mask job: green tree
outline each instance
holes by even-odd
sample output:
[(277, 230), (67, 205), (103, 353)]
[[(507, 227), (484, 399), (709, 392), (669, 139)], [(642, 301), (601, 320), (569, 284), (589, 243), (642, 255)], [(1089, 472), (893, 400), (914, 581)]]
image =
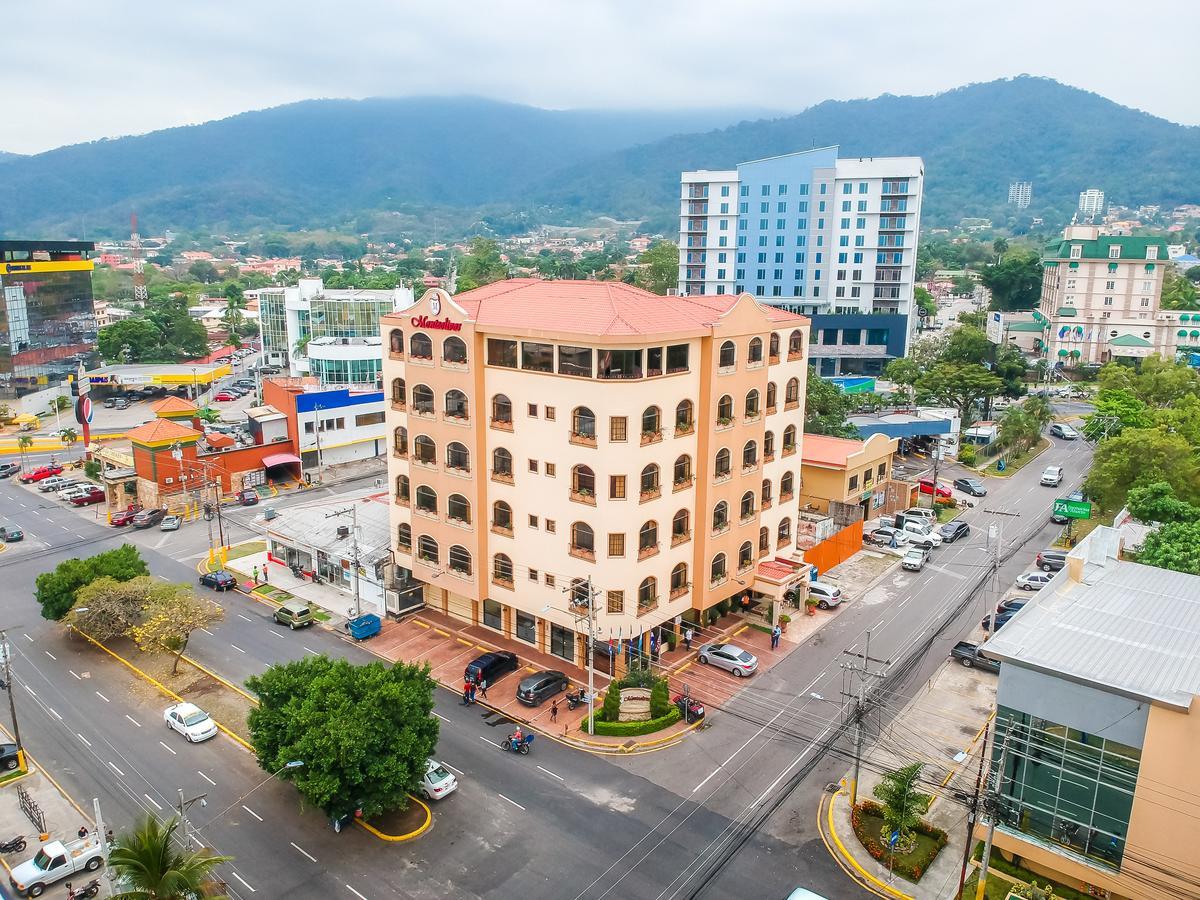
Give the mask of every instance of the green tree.
[(1021, 405), (1025, 413), (1029, 415), (1039, 434), (1050, 424), (1054, 417), (1054, 412), (1048, 400), (1041, 396), (1030, 396)]
[(1168, 482), (1178, 498), (1190, 504), (1197, 499), (1199, 471), (1192, 446), (1182, 437), (1157, 428), (1129, 428), (1097, 445), (1091, 470), (1085, 482), (1085, 492), (1105, 510), (1114, 511), (1120, 509), (1130, 488), (1158, 481)]
[(1004, 383), (1003, 392), (1005, 396), (1012, 398), (1020, 397), (1026, 393), (1025, 379), (1028, 369), (1028, 364), (1024, 356), (1018, 348), (1010, 344), (996, 347), (994, 351), (994, 362), (992, 368), (993, 373), (1002, 379)]
[(223, 895), (209, 893), (207, 889), (214, 883), (213, 873), (216, 867), (232, 860), (230, 856), (218, 856), (203, 848), (197, 851), (180, 851), (174, 836), (179, 824), (175, 816), (163, 823), (150, 814), (129, 831), (120, 833), (113, 842), (108, 864), (120, 883), (129, 889), (113, 895), (113, 900), (192, 900), (201, 896), (223, 900)]
[(99, 352), (106, 361), (112, 364), (124, 362), (134, 363), (157, 358), (162, 339), (161, 331), (150, 321), (144, 318), (128, 318), (99, 329), (97, 341)]
[(1144, 402), (1138, 398), (1130, 388), (1102, 388), (1096, 395), (1094, 413), (1086, 417), (1084, 432), (1091, 440), (1099, 439), (1105, 431), (1109, 436), (1115, 435), (1125, 428), (1146, 428), (1152, 424), (1151, 412)]
[(1009, 250), (1009, 241), (1005, 238), (1002, 237), (994, 239), (993, 243), (993, 249), (996, 255), (998, 263), (1002, 261), (1004, 254)]
[(1191, 281), (1194, 284), (1200, 283), (1200, 265), (1189, 267), (1184, 273), (1184, 277)]
[(219, 278), (219, 274), (216, 267), (212, 262), (205, 260), (197, 260), (190, 265), (188, 269), (188, 274), (199, 282), (206, 284), (210, 284), (216, 282)]
[(1165, 407), (1188, 395), (1200, 395), (1200, 377), (1195, 370), (1186, 364), (1155, 355), (1143, 359), (1134, 380), (1134, 390), (1139, 399), (1151, 406)]
[(937, 301), (929, 291), (925, 288), (917, 285), (914, 289), (914, 299), (920, 311), (920, 315), (930, 318), (936, 317), (938, 310)]
[(125, 544), (120, 547), (85, 559), (66, 559), (53, 570), (37, 575), (35, 597), (41, 606), (43, 617), (52, 620), (61, 620), (75, 603), (79, 589), (104, 576), (108, 576), (118, 581), (126, 581), (135, 577), (149, 574), (148, 568), (133, 545)]
[(1036, 308), (1040, 299), (1042, 287), (1043, 269), (1039, 255), (1035, 252), (1012, 250), (999, 262), (984, 267), (981, 273), (983, 283), (992, 293), (990, 308), (994, 310), (1024, 310)]
[(638, 267), (635, 278), (637, 286), (656, 294), (665, 295), (669, 289), (678, 287), (679, 261), (679, 247), (672, 242), (664, 240), (654, 243), (637, 258)]
[(1200, 521), (1200, 509), (1177, 498), (1171, 485), (1163, 481), (1157, 481), (1129, 489), (1126, 501), (1126, 507), (1135, 518), (1144, 523), (1158, 523), (1193, 522)]
[(267, 772), (277, 772), (290, 760), (304, 760), (305, 766), (284, 772), (306, 799), (331, 816), (343, 816), (360, 807), (367, 817), (405, 806), (407, 793), (416, 790), (438, 739), (439, 723), (432, 713), (434, 684), (427, 667), (400, 663), (386, 667), (380, 662), (359, 666), (325, 657), (311, 657), (273, 667), (246, 682), (262, 701), (250, 712), (248, 722), (260, 765)]
[(1200, 309), (1200, 294), (1197, 290), (1196, 282), (1178, 273), (1174, 266), (1168, 265), (1165, 272), (1161, 298), (1161, 308), (1172, 310), (1195, 310)]
[(156, 591), (172, 587), (147, 576), (139, 576), (121, 582), (110, 576), (102, 576), (76, 591), (76, 602), (63, 620), (101, 642), (124, 636), (143, 619), (145, 607)]
[(994, 347), (988, 340), (984, 331), (980, 328), (961, 326), (952, 331), (939, 355), (941, 361), (963, 363), (980, 363), (991, 358)]
[(969, 327), (984, 330), (986, 317), (984, 312), (969, 312), (965, 311), (957, 313), (957, 322), (964, 327)]
[(65, 427), (59, 433), (60, 439), (67, 451), (69, 458), (73, 455), (73, 448), (80, 438), (79, 432), (74, 427)]
[(817, 375), (815, 369), (810, 367), (806, 387), (804, 431), (807, 433), (849, 438), (858, 438), (858, 431), (846, 420), (856, 407), (854, 399), (842, 391), (837, 385)]
[(974, 280), (969, 273), (965, 273), (954, 278), (952, 289), (953, 293), (957, 295), (968, 295), (973, 294), (976, 284)]
[(67, 410), (71, 405), (70, 400), (65, 396), (58, 394), (53, 397), (48, 408), (50, 413), (61, 412)]
[(1038, 438), (1040, 431), (1033, 418), (1019, 405), (1014, 405), (1005, 410), (999, 421), (998, 438), (1000, 445), (1009, 450), (1019, 453), (1029, 448)]
[(1180, 435), (1192, 446), (1200, 452), (1200, 397), (1189, 394), (1176, 400), (1167, 406), (1148, 412), (1154, 424), (1172, 433)]
[(223, 618), (223, 608), (210, 600), (195, 596), (190, 586), (185, 584), (166, 584), (153, 594), (145, 608), (142, 621), (131, 628), (130, 635), (143, 652), (169, 652), (174, 654), (173, 674), (177, 674), (179, 663), (195, 630), (207, 627)]
[(1005, 382), (978, 363), (939, 363), (924, 373), (916, 384), (918, 403), (932, 402), (953, 407), (958, 411), (963, 431), (970, 428), (977, 419), (976, 407), (1000, 393)]
[(893, 360), (886, 365), (884, 372), (885, 378), (898, 386), (906, 401), (911, 401), (915, 392), (914, 386), (922, 374), (921, 365), (912, 357), (901, 357)]
[(1150, 532), (1135, 557), (1139, 563), (1194, 575), (1200, 575), (1200, 522), (1170, 522)]
[(499, 244), (495, 241), (487, 238), (477, 237), (471, 242), (468, 254), (459, 261), (457, 290), (462, 291), (485, 285), (505, 278), (508, 273), (508, 266), (501, 257)]
[(922, 763), (915, 763), (885, 774), (872, 792), (880, 800), (882, 807), (883, 830), (888, 833), (899, 832), (899, 846), (910, 846), (914, 836), (914, 830), (929, 807), (932, 797), (917, 790), (917, 784), (923, 767)]
[(17, 440), (17, 444), (21, 460), (22, 469), (26, 464), (26, 454), (34, 441), (32, 436), (26, 433), (18, 434)]

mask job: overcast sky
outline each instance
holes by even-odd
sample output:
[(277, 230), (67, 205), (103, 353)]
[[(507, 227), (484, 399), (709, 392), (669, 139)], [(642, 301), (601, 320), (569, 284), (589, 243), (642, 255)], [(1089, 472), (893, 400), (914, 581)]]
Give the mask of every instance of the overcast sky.
[(1009, 0), (1005, 3), (861, 1), (852, 4), (803, 0), (511, 0), (507, 2), (371, 0), (241, 0), (68, 2), (6, 2), (0, 41), (0, 83), (4, 88), (0, 151), (36, 152), (65, 144), (189, 124), (308, 98), (472, 94), (548, 107), (666, 108), (732, 106), (798, 111), (820, 100), (925, 93), (1022, 73), (1049, 76), (1177, 122), (1200, 125), (1194, 28), (1177, 27), (1188, 4), (1095, 2), (1084, 5), (1043, 0)]

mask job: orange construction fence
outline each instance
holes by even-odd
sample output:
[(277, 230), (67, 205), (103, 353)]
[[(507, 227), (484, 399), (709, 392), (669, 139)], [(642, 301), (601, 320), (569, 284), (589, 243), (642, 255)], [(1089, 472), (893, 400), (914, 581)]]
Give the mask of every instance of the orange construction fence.
[(819, 573), (823, 573), (854, 555), (863, 548), (863, 522), (859, 520), (837, 532), (832, 536), (804, 552), (805, 563), (816, 566)]

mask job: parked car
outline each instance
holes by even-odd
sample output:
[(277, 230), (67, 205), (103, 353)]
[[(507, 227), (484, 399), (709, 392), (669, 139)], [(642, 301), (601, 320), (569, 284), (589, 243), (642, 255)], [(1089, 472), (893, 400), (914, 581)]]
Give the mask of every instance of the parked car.
[(893, 526), (883, 525), (870, 532), (867, 537), (868, 542), (881, 546), (891, 546), (894, 540), (895, 546), (902, 546), (907, 544), (909, 540), (908, 534)]
[(444, 765), (432, 759), (427, 759), (426, 770), (422, 778), (421, 793), (426, 800), (435, 800), (442, 799), (455, 791), (458, 785), (456, 778)]
[(24, 536), (23, 530), (14, 526), (5, 526), (0, 528), (0, 539), (7, 543), (13, 543), (22, 541)]
[(986, 632), (993, 633), (1003, 627), (1018, 610), (1011, 610), (1006, 612), (993, 614), (984, 617), (981, 624)]
[(753, 674), (757, 669), (758, 661), (755, 656), (737, 645), (725, 643), (708, 643), (701, 646), (698, 651), (698, 661), (702, 664), (706, 664), (727, 670), (737, 677), (743, 677)]
[(94, 872), (104, 864), (104, 856), (99, 843), (89, 837), (66, 842), (55, 840), (43, 844), (33, 858), (9, 869), (9, 880), (20, 896), (39, 897), (45, 892), (48, 886), (81, 871)]
[(315, 620), (312, 610), (307, 601), (293, 599), (285, 602), (273, 612), (273, 620), (279, 624), (288, 625), (291, 630), (311, 625)]
[(953, 480), (953, 487), (962, 492), (975, 497), (983, 497), (987, 495), (987, 489), (983, 482), (978, 478), (964, 477)]
[(1036, 558), (1035, 563), (1038, 568), (1045, 572), (1049, 572), (1058, 571), (1065, 567), (1065, 563), (1068, 551), (1059, 549), (1047, 549), (1039, 552)]
[(920, 572), (925, 564), (929, 560), (930, 551), (924, 547), (916, 546), (911, 546), (905, 552), (901, 564), (904, 570)]
[(165, 510), (158, 508), (148, 508), (137, 513), (133, 518), (131, 522), (132, 526), (137, 529), (142, 529), (151, 527), (158, 524), (162, 521), (166, 514)]
[(38, 492), (48, 493), (59, 490), (66, 487), (72, 486), (72, 481), (60, 475), (54, 475), (36, 481)]
[(18, 476), (19, 481), (26, 484), (39, 482), (48, 478), (60, 475), (63, 471), (63, 467), (57, 463), (40, 466)]
[(212, 399), (216, 402), (231, 402), (239, 398), (237, 395), (226, 390), (222, 390), (217, 392)]
[(976, 667), (987, 671), (998, 672), (1000, 667), (999, 661), (993, 659), (979, 652), (979, 645), (966, 641), (960, 641), (952, 648), (951, 656), (957, 659), (966, 668)]
[(236, 497), (237, 501), (243, 506), (251, 506), (259, 503), (259, 496), (256, 490), (251, 489), (247, 489), (238, 493)]
[(1049, 431), (1050, 435), (1067, 441), (1075, 440), (1079, 437), (1079, 433), (1071, 426), (1067, 424), (1055, 422), (1050, 425)]
[(110, 524), (115, 527), (122, 527), (131, 523), (137, 514), (141, 511), (141, 507), (136, 505), (130, 505), (126, 509), (115, 512), (110, 516)]
[(519, 701), (529, 706), (537, 706), (552, 695), (565, 691), (568, 687), (569, 683), (567, 676), (562, 671), (547, 670), (538, 672), (521, 680), (516, 691), (516, 696)]
[(1023, 607), (1030, 602), (1032, 598), (1021, 596), (1010, 596), (998, 603), (996, 609), (997, 613), (1002, 614), (1008, 612), (1015, 612)]
[(113, 398), (112, 408), (119, 410), (124, 410), (130, 408), (130, 400), (124, 397)]
[(217, 725), (207, 713), (193, 703), (185, 702), (168, 707), (163, 714), (167, 727), (182, 734), (188, 742), (194, 743), (213, 738), (218, 732)]
[(18, 749), (17, 744), (4, 742), (0, 744), (0, 770), (9, 771), (18, 768), (19, 764)]
[(98, 487), (94, 486), (84, 492), (74, 495), (70, 498), (70, 502), (76, 506), (85, 506), (104, 502), (106, 498), (104, 490)]
[[(936, 498), (952, 499), (952, 489), (943, 482), (938, 482), (936, 489)], [(932, 479), (921, 479), (919, 482), (919, 489), (921, 494), (934, 494), (934, 485)]]
[(1061, 466), (1048, 466), (1043, 472), (1040, 479), (1041, 486), (1052, 486), (1057, 487), (1062, 483), (1063, 477), (1063, 470)]
[(913, 520), (906, 520), (902, 530), (908, 535), (910, 544), (932, 550), (933, 548), (942, 545), (943, 539), (931, 524), (918, 522)]
[(69, 480), (55, 491), (56, 497), (61, 500), (69, 500), (73, 494), (89, 489), (93, 486), (90, 482), (75, 480)]
[(936, 523), (937, 517), (936, 511), (932, 509), (920, 507), (916, 507), (905, 510), (901, 513), (896, 514), (895, 521), (896, 527), (903, 527), (905, 521), (915, 521), (930, 524)]
[(222, 592), (234, 589), (237, 583), (235, 577), (227, 571), (222, 570), (202, 574), (199, 579), (199, 584), (218, 592)]
[(245, 378), (239, 379), (233, 382), (234, 385), (248, 390), (252, 390), (256, 387), (254, 379)]
[(705, 707), (693, 697), (680, 694), (672, 698), (672, 702), (683, 714), (686, 721), (690, 723), (702, 719), (705, 715)]
[(938, 531), (942, 538), (944, 543), (952, 543), (963, 537), (967, 536), (970, 532), (970, 527), (968, 523), (960, 519), (956, 519), (941, 526)]
[(808, 583), (809, 596), (817, 599), (817, 606), (821, 609), (828, 609), (840, 605), (845, 598), (841, 589), (833, 584), (817, 580), (813, 580)]
[(166, 515), (160, 524), (160, 531), (166, 532), (178, 530), (181, 526), (182, 521), (182, 517), (178, 515)]
[(1047, 573), (1039, 572), (1025, 572), (1016, 579), (1015, 586), (1027, 591), (1035, 591), (1039, 590), (1047, 584), (1051, 580), (1053, 576)]
[(20, 471), (20, 463), (8, 463), (0, 464), (0, 478), (8, 478)]
[(518, 668), (518, 658), (514, 653), (506, 651), (495, 651), (485, 653), (468, 663), (464, 671), (464, 679), (477, 683), (482, 679), (486, 680), (487, 685), (491, 687), (502, 677)]

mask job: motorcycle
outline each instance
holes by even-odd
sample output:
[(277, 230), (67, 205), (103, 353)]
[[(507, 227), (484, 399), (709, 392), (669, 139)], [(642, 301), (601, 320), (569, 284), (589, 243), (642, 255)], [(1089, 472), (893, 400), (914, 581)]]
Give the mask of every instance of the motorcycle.
[(23, 835), (19, 835), (6, 842), (0, 843), (0, 853), (15, 853), (25, 850), (27, 845)]
[(535, 736), (534, 734), (528, 734), (517, 740), (514, 735), (510, 735), (504, 739), (499, 743), (499, 748), (505, 751), (518, 752), (524, 755), (528, 755), (530, 748)]
[(575, 710), (578, 706), (587, 704), (589, 697), (588, 693), (583, 690), (575, 692), (568, 692), (565, 697), (569, 710)]
[(98, 896), (100, 888), (100, 881), (98, 878), (93, 880), (83, 887), (78, 889), (73, 889), (71, 883), (66, 883), (67, 893), (67, 900), (89, 900)]

